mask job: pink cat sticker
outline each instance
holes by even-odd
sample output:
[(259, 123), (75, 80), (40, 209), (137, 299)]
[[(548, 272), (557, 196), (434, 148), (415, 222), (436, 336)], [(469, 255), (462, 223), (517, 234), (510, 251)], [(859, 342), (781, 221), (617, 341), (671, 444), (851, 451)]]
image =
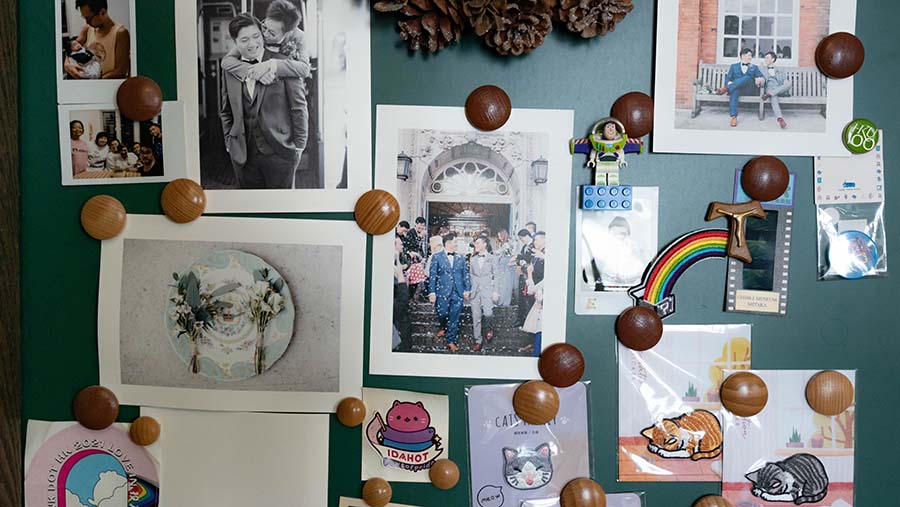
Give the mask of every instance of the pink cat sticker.
[(366, 436), (369, 443), (382, 459), (383, 467), (397, 468), (412, 472), (419, 472), (429, 469), (444, 450), (441, 446), (441, 438), (431, 424), (431, 416), (421, 401), (408, 401), (394, 400), (384, 419), (379, 412), (375, 412), (366, 429)]

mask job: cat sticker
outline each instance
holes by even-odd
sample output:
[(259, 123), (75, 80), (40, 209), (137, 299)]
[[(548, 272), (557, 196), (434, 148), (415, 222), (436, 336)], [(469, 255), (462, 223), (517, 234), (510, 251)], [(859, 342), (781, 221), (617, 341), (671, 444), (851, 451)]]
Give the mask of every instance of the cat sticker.
[(796, 454), (781, 461), (767, 463), (760, 468), (745, 475), (746, 479), (752, 483), (752, 494), (757, 497), (770, 502), (784, 502), (799, 505), (807, 503), (815, 503), (824, 499), (828, 492), (829, 480), (824, 466), (818, 458), (809, 454)]
[(379, 412), (375, 413), (366, 428), (366, 438), (369, 443), (381, 457), (383, 466), (415, 472), (429, 469), (444, 450), (441, 446), (441, 438), (431, 424), (431, 416), (421, 401), (414, 402), (395, 400), (383, 419)]
[(689, 458), (694, 461), (717, 458), (721, 453), (723, 438), (720, 424), (716, 416), (705, 410), (696, 410), (671, 419), (665, 419), (653, 426), (643, 429), (641, 433), (648, 441), (647, 450), (664, 458), (677, 459)]
[(551, 481), (553, 473), (552, 454), (549, 444), (545, 443), (535, 448), (521, 447), (517, 449), (503, 448), (504, 468), (504, 476), (507, 482), (512, 488), (520, 490), (532, 490), (540, 488), (546, 485)]

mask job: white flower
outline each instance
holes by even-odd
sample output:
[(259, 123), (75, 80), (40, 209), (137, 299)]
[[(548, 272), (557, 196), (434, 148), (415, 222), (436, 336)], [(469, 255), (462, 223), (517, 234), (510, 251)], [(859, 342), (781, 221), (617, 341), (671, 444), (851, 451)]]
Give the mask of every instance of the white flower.
[(267, 281), (263, 280), (263, 281), (256, 281), (253, 287), (253, 291), (263, 297), (270, 289), (270, 285)]

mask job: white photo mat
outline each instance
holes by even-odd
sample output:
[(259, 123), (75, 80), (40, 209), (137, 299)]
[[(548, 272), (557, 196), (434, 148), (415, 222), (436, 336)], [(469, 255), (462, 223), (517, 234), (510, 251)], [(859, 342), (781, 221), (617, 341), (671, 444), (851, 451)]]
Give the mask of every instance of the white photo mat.
[[(362, 384), (363, 346), (362, 340), (364, 293), (361, 281), (365, 276), (366, 236), (353, 221), (335, 221), (202, 217), (189, 224), (177, 225), (163, 216), (129, 215), (126, 229), (117, 237), (102, 243), (98, 306), (98, 335), (101, 384), (111, 389), (123, 404), (213, 410), (304, 412), (333, 412), (341, 399), (348, 396), (360, 397)], [(340, 369), (339, 390), (335, 392), (248, 391), (127, 385), (122, 382), (120, 346), (120, 317), (124, 243), (126, 239), (193, 241), (229, 241), (253, 243), (313, 245), (335, 245), (342, 246), (340, 318)]]
[[(569, 214), (572, 195), (571, 176), (571, 156), (568, 151), (568, 142), (573, 133), (574, 112), (570, 110), (513, 109), (510, 119), (498, 132), (539, 132), (549, 137), (549, 151), (545, 156), (549, 163), (549, 171), (547, 200), (554, 204), (547, 209), (546, 224), (546, 257), (553, 260), (547, 266), (544, 281), (544, 302), (542, 322), (542, 344), (544, 348), (565, 340), (569, 274)], [(392, 298), (382, 296), (393, 293), (392, 260), (394, 249), (394, 234), (387, 234), (373, 238), (372, 317), (370, 335), (370, 374), (465, 378), (506, 379), (538, 379), (537, 358), (413, 353), (392, 353)], [(466, 118), (463, 107), (432, 107), (379, 105), (377, 109), (376, 158), (375, 187), (397, 195), (397, 152), (400, 129), (423, 129), (457, 131), (475, 131)]]
[[(57, 93), (57, 104), (102, 103), (114, 102), (118, 88), (123, 83), (124, 79), (68, 80), (63, 79), (62, 14), (59, 1), (54, 1), (55, 23), (55, 42)], [(129, 9), (128, 29), (131, 42), (130, 47), (131, 76), (137, 76), (136, 10), (135, 0), (110, 0), (110, 2), (128, 3)], [(124, 24), (125, 20), (115, 20)], [(176, 2), (182, 4), (186, 2)]]
[[(676, 92), (676, 67), (678, 60), (678, 38), (679, 0), (661, 0), (658, 4), (655, 73), (653, 151), (672, 153), (733, 154), (757, 155), (761, 150), (770, 155), (799, 156), (847, 156), (847, 151), (838, 140), (846, 124), (853, 118), (853, 77), (842, 79), (828, 79), (828, 91), (825, 132), (813, 133), (792, 132), (790, 128), (776, 132), (753, 132), (728, 130), (727, 124), (718, 130), (675, 129)], [(856, 21), (856, 0), (831, 0), (829, 33), (844, 31), (854, 33)]]
[(71, 139), (69, 127), (70, 115), (73, 111), (82, 111), (99, 110), (103, 111), (116, 110), (118, 115), (118, 108), (114, 103), (61, 105), (58, 107), (59, 125), (61, 176), (63, 186), (105, 185), (166, 182), (187, 177), (185, 169), (186, 147), (184, 132), (184, 108), (182, 102), (164, 102), (160, 115), (162, 120), (163, 158), (164, 175), (156, 177), (78, 179), (73, 178), (71, 152)]
[[(239, 213), (262, 212), (335, 212), (352, 211), (358, 198), (371, 188), (371, 100), (370, 11), (368, 3), (351, 0), (327, 0), (322, 7), (326, 16), (337, 16), (345, 26), (347, 54), (355, 55), (348, 59), (346, 80), (348, 84), (347, 95), (346, 140), (324, 139), (324, 143), (347, 142), (347, 189), (243, 190), (206, 190), (207, 204), (206, 211), (210, 213), (235, 212)], [(196, 2), (178, 0), (175, 6), (178, 88), (178, 97), (185, 103), (186, 137), (195, 148), (187, 152), (187, 177), (201, 183), (199, 139), (198, 52), (198, 30)], [(320, 50), (320, 56), (338, 50), (327, 45)], [(325, 117), (323, 124), (338, 119)]]

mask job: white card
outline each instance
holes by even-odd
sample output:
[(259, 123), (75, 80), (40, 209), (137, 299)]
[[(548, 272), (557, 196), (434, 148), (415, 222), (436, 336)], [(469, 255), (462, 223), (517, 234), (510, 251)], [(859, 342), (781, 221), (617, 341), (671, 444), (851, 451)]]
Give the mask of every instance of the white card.
[(884, 170), (883, 132), (879, 131), (879, 141), (873, 150), (864, 154), (852, 155), (848, 157), (815, 157), (815, 200), (816, 204), (851, 203), (863, 203), (882, 202), (884, 198)]

